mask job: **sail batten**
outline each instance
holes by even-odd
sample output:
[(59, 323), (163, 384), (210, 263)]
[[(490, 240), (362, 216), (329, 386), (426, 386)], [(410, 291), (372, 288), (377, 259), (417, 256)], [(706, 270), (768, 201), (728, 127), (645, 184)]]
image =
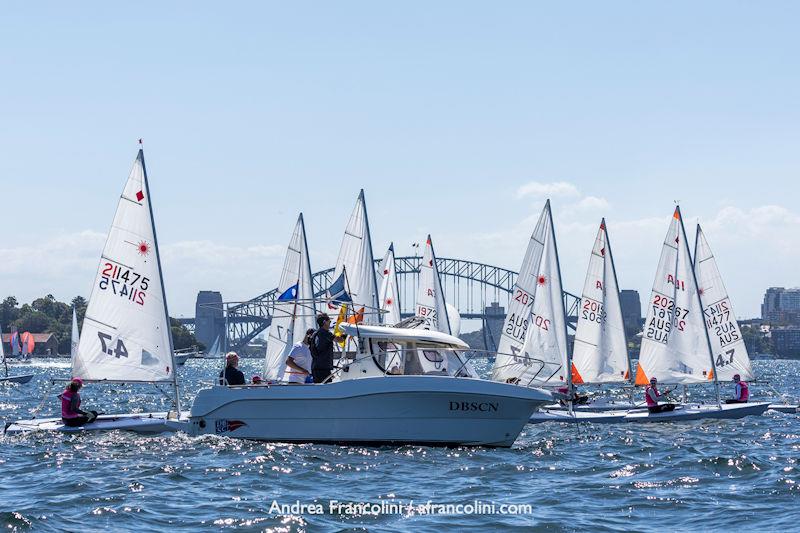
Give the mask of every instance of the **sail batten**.
[(171, 334), (169, 326), (158, 247), (142, 150), (139, 151), (121, 197), (105, 244), (85, 315), (84, 327), (72, 363), (72, 374), (91, 381), (108, 380), (124, 380), (130, 382), (175, 382)]

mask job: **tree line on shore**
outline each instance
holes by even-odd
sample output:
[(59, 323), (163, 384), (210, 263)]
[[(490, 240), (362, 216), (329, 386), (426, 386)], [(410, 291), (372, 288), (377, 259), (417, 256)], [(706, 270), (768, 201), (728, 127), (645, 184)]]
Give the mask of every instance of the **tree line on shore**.
[[(15, 296), (7, 296), (0, 304), (0, 327), (3, 333), (8, 333), (12, 327), (21, 333), (25, 331), (33, 333), (51, 333), (56, 337), (58, 344), (58, 352), (62, 354), (70, 354), (72, 314), (72, 309), (75, 308), (80, 331), (88, 303), (86, 299), (81, 296), (76, 296), (68, 303), (58, 301), (51, 293), (43, 297), (35, 299), (30, 303), (19, 304)], [(170, 319), (173, 337), (174, 349), (179, 350), (197, 347), (201, 350), (205, 348), (187, 328), (172, 318)]]

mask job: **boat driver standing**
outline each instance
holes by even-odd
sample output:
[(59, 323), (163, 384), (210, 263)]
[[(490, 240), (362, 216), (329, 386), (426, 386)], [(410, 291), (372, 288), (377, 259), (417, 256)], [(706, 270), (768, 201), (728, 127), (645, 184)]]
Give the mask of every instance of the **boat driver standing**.
[(675, 409), (676, 405), (672, 403), (659, 404), (658, 400), (671, 392), (669, 389), (665, 390), (663, 394), (658, 392), (657, 385), (657, 379), (655, 376), (650, 379), (650, 385), (645, 388), (645, 398), (648, 410), (651, 413), (658, 413), (672, 411)]
[(333, 334), (330, 330), (331, 324), (331, 319), (327, 314), (323, 313), (317, 317), (317, 323), (319, 327), (313, 335), (311, 346), (312, 363), (311, 367), (314, 383), (319, 384), (325, 382), (330, 376), (333, 370), (334, 346), (334, 338)]

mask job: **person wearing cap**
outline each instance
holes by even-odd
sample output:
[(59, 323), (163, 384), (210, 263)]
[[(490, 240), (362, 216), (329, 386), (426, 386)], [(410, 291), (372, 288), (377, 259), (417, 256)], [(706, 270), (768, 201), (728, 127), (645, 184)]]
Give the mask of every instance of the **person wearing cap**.
[(238, 355), (234, 352), (230, 352), (226, 354), (226, 366), (224, 370), (219, 373), (219, 385), (245, 385), (245, 378), (243, 372), (237, 368), (238, 364)]
[(251, 379), (252, 384), (262, 384), (263, 382), (262, 378), (258, 375), (254, 375)]
[(334, 348), (334, 338), (333, 334), (330, 330), (331, 324), (331, 319), (326, 313), (321, 313), (317, 318), (318, 329), (313, 334), (311, 354), (312, 358), (311, 369), (314, 383), (323, 383), (330, 377), (333, 370)]
[(664, 397), (671, 392), (668, 388), (664, 393), (659, 393), (657, 386), (657, 379), (655, 376), (650, 379), (650, 385), (647, 386), (645, 390), (645, 399), (648, 410), (651, 413), (669, 412), (675, 409), (676, 405), (672, 403), (659, 404), (658, 402), (660, 398)]
[(310, 345), (315, 332), (315, 329), (308, 329), (302, 341), (294, 344), (288, 356), (287, 356), (285, 373), (288, 377), (289, 384), (303, 384), (309, 382), (314, 383), (313, 378), (309, 380), (311, 376), (312, 356), (310, 349)]
[(730, 399), (726, 399), (726, 404), (741, 403), (747, 403), (749, 399), (749, 387), (746, 382), (741, 380), (741, 377), (738, 373), (733, 376), (733, 380), (735, 384), (735, 389), (734, 398)]
[(61, 401), (62, 420), (65, 425), (71, 427), (77, 427), (94, 422), (98, 415), (97, 411), (84, 411), (80, 409), (81, 401), (79, 390), (83, 387), (82, 379), (75, 377), (67, 386), (59, 397)]

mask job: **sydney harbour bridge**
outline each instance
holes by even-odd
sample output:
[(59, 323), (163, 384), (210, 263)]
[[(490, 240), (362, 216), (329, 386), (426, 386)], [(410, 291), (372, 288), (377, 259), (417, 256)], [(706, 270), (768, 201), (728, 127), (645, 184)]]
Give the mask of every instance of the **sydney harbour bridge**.
[[(499, 323), (505, 318), (505, 312), (517, 276), (516, 272), (492, 265), (460, 259), (437, 258), (436, 262), (447, 301), (458, 310), (462, 320), (481, 320), (483, 342), (487, 349), (497, 349)], [(199, 294), (195, 318), (177, 319), (196, 333), (200, 341), (210, 346), (218, 335), (222, 337), (222, 344), (226, 349), (239, 350), (268, 328), (278, 292), (276, 288), (243, 302), (201, 301), (204, 291)], [(412, 316), (416, 297), (421, 256), (406, 256), (395, 258), (400, 298), (402, 316)], [(316, 297), (322, 297), (331, 283), (334, 269), (330, 268), (313, 274), (313, 284)], [(574, 330), (580, 298), (568, 292), (563, 293), (569, 328)], [(381, 260), (376, 260), (377, 269)]]

